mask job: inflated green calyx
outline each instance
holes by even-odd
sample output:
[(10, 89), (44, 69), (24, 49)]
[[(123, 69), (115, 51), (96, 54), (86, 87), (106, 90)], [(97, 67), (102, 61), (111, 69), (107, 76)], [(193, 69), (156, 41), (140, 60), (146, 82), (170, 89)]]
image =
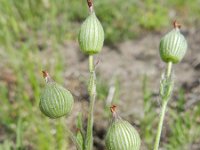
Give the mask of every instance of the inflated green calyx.
[(112, 106), (111, 108), (113, 115), (113, 119), (111, 124), (108, 130), (105, 141), (106, 143), (106, 149), (109, 150), (139, 150), (140, 148), (141, 141), (138, 133), (136, 129), (128, 122), (122, 119), (116, 114), (115, 109), (116, 106)]
[(47, 116), (51, 118), (58, 118), (64, 116), (68, 116), (72, 110), (74, 102), (74, 100), (72, 94), (67, 90), (60, 85), (54, 82), (49, 76), (47, 72), (43, 71), (43, 75), (46, 81), (46, 85), (43, 90), (40, 97), (40, 101), (39, 106), (41, 111)]
[(183, 58), (186, 52), (187, 48), (187, 44), (186, 40), (182, 34), (180, 32), (180, 26), (175, 20), (174, 25), (174, 29), (163, 37), (161, 40), (159, 48), (161, 57), (164, 62), (171, 62), (175, 64), (176, 63), (180, 62)]
[(78, 39), (80, 48), (83, 53), (88, 54), (90, 55), (99, 53), (101, 50), (103, 46), (104, 38), (104, 32), (101, 24), (97, 17), (96, 18), (95, 12), (91, 12), (91, 13), (86, 19), (83, 23), (79, 32), (79, 34)]

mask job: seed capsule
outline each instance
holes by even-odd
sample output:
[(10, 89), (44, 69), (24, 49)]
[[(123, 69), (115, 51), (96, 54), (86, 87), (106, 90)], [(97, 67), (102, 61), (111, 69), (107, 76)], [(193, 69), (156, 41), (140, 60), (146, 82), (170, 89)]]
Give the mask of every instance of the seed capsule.
[(39, 108), (40, 106), (40, 110), (47, 116), (51, 118), (58, 118), (66, 115), (67, 116), (69, 115), (72, 110), (72, 109), (74, 102), (72, 94), (67, 90), (58, 84), (53, 81), (49, 76), (47, 72), (43, 72), (43, 76), (45, 77), (47, 83), (41, 94)]
[(116, 114), (115, 109), (116, 106), (112, 106), (111, 109), (111, 110), (113, 114), (113, 120), (108, 130), (105, 141), (106, 143), (106, 149), (109, 150), (139, 150), (140, 148), (141, 141), (138, 133), (136, 129), (128, 122), (122, 119)]
[(79, 32), (79, 34), (78, 39), (80, 48), (83, 53), (88, 54), (90, 55), (99, 53), (101, 50), (103, 46), (104, 38), (104, 33), (103, 28), (100, 22), (96, 16), (94, 12), (91, 12), (91, 13), (83, 23)]
[(161, 57), (164, 62), (171, 62), (175, 64), (176, 63), (180, 62), (184, 56), (186, 52), (187, 48), (187, 44), (186, 40), (182, 34), (181, 34), (179, 29), (180, 27), (180, 26), (175, 20), (174, 25), (174, 29), (163, 37), (161, 40), (159, 48)]

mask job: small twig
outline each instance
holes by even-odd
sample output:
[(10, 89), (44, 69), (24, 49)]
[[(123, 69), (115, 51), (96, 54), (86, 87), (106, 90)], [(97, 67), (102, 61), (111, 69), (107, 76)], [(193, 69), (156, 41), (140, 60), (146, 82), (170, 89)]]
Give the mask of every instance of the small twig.
[(115, 95), (116, 90), (115, 83), (115, 77), (112, 77), (112, 80), (111, 80), (109, 89), (106, 101), (106, 106), (110, 106), (112, 103), (113, 99)]
[(116, 89), (114, 85), (113, 85), (109, 88), (109, 92), (106, 100), (106, 106), (107, 106), (111, 105), (115, 92)]

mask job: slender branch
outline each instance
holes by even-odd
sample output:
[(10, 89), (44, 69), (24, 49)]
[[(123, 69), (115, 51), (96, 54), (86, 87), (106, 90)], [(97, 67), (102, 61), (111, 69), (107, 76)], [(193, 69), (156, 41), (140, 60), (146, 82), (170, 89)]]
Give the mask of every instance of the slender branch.
[(85, 150), (93, 150), (93, 128), (94, 116), (93, 114), (94, 110), (94, 106), (96, 95), (96, 79), (94, 65), (94, 60), (92, 55), (90, 55), (89, 58), (89, 63), (90, 79), (90, 83), (92, 83), (88, 85), (92, 87), (87, 88), (91, 90), (89, 91), (90, 97), (90, 101), (88, 117), (87, 128), (85, 146)]
[(157, 131), (156, 139), (154, 147), (154, 150), (158, 150), (159, 146), (160, 139), (163, 125), (164, 119), (165, 114), (167, 105), (167, 101), (163, 101), (165, 102), (162, 104), (162, 111), (161, 109), (160, 119)]
[[(158, 150), (160, 141), (161, 134), (164, 120), (166, 110), (168, 101), (169, 101), (170, 97), (171, 96), (167, 93), (169, 92), (167, 92), (164, 94), (168, 96), (162, 96), (162, 108), (160, 116), (159, 124), (158, 126), (156, 138), (154, 146), (154, 150)], [(170, 77), (171, 78), (172, 62), (168, 62), (166, 73), (166, 80), (169, 82)], [(172, 86), (171, 82), (169, 86)], [(168, 82), (167, 84), (169, 84)]]

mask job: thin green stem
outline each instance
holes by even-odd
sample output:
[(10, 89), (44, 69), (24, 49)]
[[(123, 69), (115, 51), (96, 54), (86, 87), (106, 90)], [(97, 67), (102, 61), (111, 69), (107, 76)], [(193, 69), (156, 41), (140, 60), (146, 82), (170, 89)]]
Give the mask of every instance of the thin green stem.
[(93, 55), (89, 55), (89, 69), (90, 73), (94, 71), (94, 60)]
[(163, 105), (162, 103), (162, 108), (160, 116), (160, 119), (157, 131), (156, 139), (154, 147), (154, 150), (158, 150), (159, 146), (160, 139), (163, 125), (165, 113), (166, 112), (167, 102), (169, 101), (164, 101)]
[[(168, 101), (169, 101), (170, 97), (171, 96), (163, 96), (167, 98), (165, 100), (163, 97), (162, 102), (162, 108), (160, 116), (159, 124), (158, 126), (156, 138), (154, 146), (154, 150), (158, 150), (160, 141), (161, 134), (164, 120), (166, 110)], [(166, 78), (169, 79), (171, 77), (172, 63), (173, 62), (168, 62), (166, 73)]]
[(87, 127), (86, 143), (86, 147), (85, 150), (92, 150), (93, 148), (93, 122), (94, 118), (93, 116), (94, 106), (96, 94), (94, 94), (92, 95), (91, 96), (89, 110), (88, 120)]
[(94, 116), (93, 114), (94, 110), (94, 106), (96, 95), (96, 85), (95, 81), (96, 81), (94, 66), (93, 57), (91, 54), (89, 57), (89, 63), (90, 77), (90, 81), (92, 84), (88, 86), (92, 86), (90, 87), (91, 91), (89, 91), (90, 96), (90, 100), (88, 116), (87, 128), (85, 146), (85, 150), (92, 150), (93, 148), (93, 128)]
[(171, 74), (172, 66), (172, 62), (168, 62), (167, 69), (167, 78), (169, 78)]

